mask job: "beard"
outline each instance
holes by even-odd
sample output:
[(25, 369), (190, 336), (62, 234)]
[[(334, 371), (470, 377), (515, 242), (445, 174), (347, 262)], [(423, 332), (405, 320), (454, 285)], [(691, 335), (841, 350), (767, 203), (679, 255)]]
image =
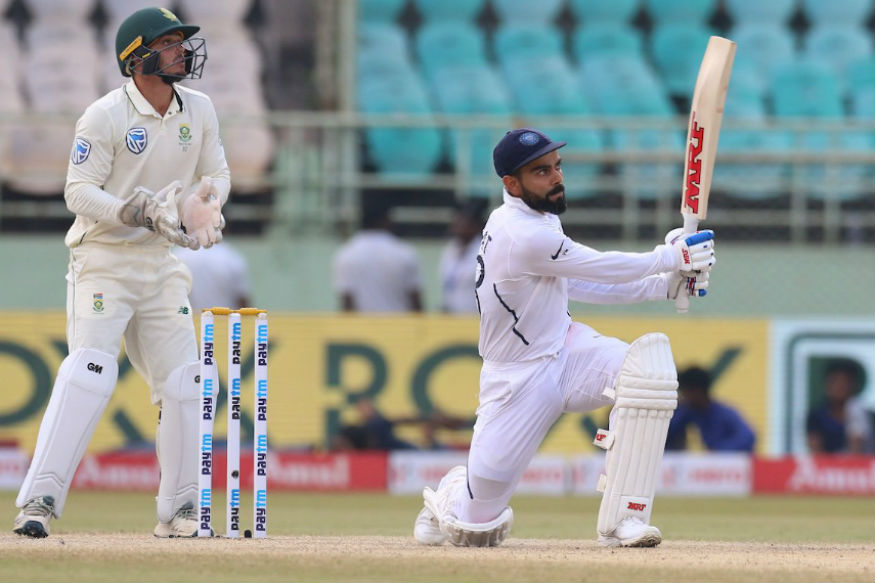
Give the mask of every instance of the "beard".
[[(541, 212), (545, 212), (557, 215), (564, 213), (567, 209), (567, 203), (564, 193), (565, 189), (563, 184), (560, 184), (547, 193), (543, 198), (537, 196), (531, 191), (521, 185), (522, 193), (521, 199), (532, 209)], [(560, 193), (560, 196), (554, 200), (550, 200), (550, 196)]]

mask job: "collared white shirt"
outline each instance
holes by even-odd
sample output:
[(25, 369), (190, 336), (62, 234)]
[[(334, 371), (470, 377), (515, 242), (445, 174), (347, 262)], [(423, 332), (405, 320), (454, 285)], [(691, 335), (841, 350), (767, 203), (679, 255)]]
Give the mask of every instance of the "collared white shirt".
[(484, 229), (479, 251), (476, 291), (481, 314), (479, 350), (484, 360), (498, 362), (520, 362), (557, 354), (563, 345), (571, 321), (567, 300), (595, 303), (627, 303), (666, 298), (666, 283), (657, 274), (677, 269), (679, 261), (674, 250), (661, 244), (648, 253), (601, 252), (576, 242), (565, 236), (558, 216), (533, 210), (520, 199), (509, 195), (505, 190), (503, 197), (504, 204), (492, 212)]
[(335, 290), (340, 294), (347, 293), (352, 294), (357, 312), (402, 312), (411, 311), (410, 292), (421, 289), (421, 272), (419, 262), (414, 248), (387, 231), (379, 230), (365, 230), (356, 234), (339, 250), (334, 263)]
[(236, 308), (245, 307), (238, 304), (242, 298), (251, 298), (251, 285), (248, 264), (244, 256), (228, 243), (226, 240), (209, 248), (203, 248), (196, 251), (182, 247), (175, 247), (172, 252), (185, 263), (192, 275), (192, 285), (189, 297), (191, 307), (197, 314), (203, 309), (216, 306)]
[(445, 245), (440, 261), (439, 268), (442, 292), (442, 310), (450, 313), (471, 314), (477, 314), (477, 305), (474, 290), (477, 263), (476, 259), (480, 249), (480, 241), (475, 237), (468, 244), (464, 245), (454, 238)]
[(214, 178), (223, 204), (230, 188), (230, 175), (219, 133), (218, 119), (211, 100), (204, 93), (174, 84), (175, 95), (166, 113), (160, 116), (131, 80), (123, 86), (110, 92), (90, 105), (76, 123), (76, 135), (68, 167), (65, 197), (68, 206), (77, 216), (65, 239), (67, 245), (74, 248), (86, 240), (105, 243), (131, 243), (170, 246), (170, 242), (147, 229), (122, 225), (115, 215), (123, 200), (128, 199), (139, 185), (156, 192), (175, 180), (179, 180), (185, 189), (205, 175)]

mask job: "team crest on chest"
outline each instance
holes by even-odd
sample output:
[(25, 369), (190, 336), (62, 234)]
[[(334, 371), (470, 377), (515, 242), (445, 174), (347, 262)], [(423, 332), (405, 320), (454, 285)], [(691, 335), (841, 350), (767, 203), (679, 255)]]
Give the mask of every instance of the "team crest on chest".
[(137, 127), (128, 130), (126, 138), (126, 143), (128, 150), (137, 155), (141, 154), (146, 148), (148, 144), (147, 132), (146, 132), (145, 128)]
[(179, 123), (179, 140), (181, 144), (186, 144), (190, 142), (192, 138), (191, 132), (190, 125), (186, 123)]

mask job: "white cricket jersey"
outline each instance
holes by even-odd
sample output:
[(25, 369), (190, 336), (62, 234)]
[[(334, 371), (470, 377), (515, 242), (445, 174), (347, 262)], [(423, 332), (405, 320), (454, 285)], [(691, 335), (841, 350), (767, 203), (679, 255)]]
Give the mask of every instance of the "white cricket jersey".
[(413, 310), (410, 300), (410, 293), (421, 289), (421, 278), (419, 262), (414, 248), (389, 232), (378, 230), (363, 230), (352, 237), (338, 252), (334, 261), (334, 280), (336, 292), (353, 295), (356, 310), (360, 312), (404, 312)]
[(158, 234), (144, 228), (124, 226), (115, 216), (122, 202), (132, 195), (136, 187), (141, 186), (156, 192), (175, 180), (179, 180), (185, 189), (205, 175), (214, 178), (222, 203), (226, 201), (230, 185), (230, 175), (220, 137), (217, 116), (211, 100), (203, 93), (174, 84), (175, 96), (164, 116), (159, 115), (132, 81), (110, 92), (90, 105), (76, 124), (76, 133), (67, 174), (65, 197), (68, 206), (77, 216), (64, 241), (70, 247), (76, 247), (85, 241), (170, 246), (170, 242)]
[(484, 360), (492, 362), (512, 362), (527, 361), (558, 354), (564, 343), (571, 319), (568, 309), (568, 299), (591, 303), (630, 303), (653, 299), (666, 299), (666, 282), (658, 274), (679, 269), (679, 260), (675, 251), (666, 245), (659, 245), (649, 253), (601, 252), (578, 243), (565, 236), (558, 216), (533, 210), (520, 199), (504, 191), (504, 204), (492, 212), (483, 231), (475, 283), (478, 303), (481, 314), (479, 351)]

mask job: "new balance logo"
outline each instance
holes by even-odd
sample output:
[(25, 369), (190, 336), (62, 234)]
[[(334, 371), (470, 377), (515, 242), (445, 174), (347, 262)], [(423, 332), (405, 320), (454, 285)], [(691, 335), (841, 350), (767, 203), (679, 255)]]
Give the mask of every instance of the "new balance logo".
[(647, 505), (643, 503), (631, 502), (629, 502), (627, 506), (628, 511), (629, 510), (642, 512), (645, 511)]

